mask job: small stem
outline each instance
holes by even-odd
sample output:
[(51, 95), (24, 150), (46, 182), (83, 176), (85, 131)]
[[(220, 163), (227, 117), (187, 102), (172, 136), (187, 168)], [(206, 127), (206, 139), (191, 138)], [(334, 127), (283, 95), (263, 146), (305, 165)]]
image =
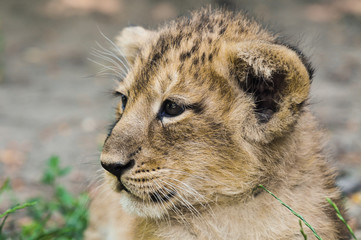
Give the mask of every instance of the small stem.
[(260, 184), (257, 186), (263, 189), (275, 198), (284, 206), (288, 209), (296, 216), (303, 221), (306, 226), (311, 229), (311, 230), (316, 237), (317, 239), (322, 240), (322, 238), (318, 235), (314, 229), (301, 215), (297, 213), (290, 207), (281, 200), (271, 192), (262, 185)]
[(343, 217), (340, 212), (338, 207), (337, 206), (330, 198), (326, 198), (326, 199), (333, 208), (335, 209), (337, 217), (345, 224), (352, 236), (355, 240), (357, 240), (357, 239), (352, 229)]
[(304, 240), (307, 240), (307, 236), (304, 232), (302, 224), (302, 222), (303, 221), (299, 220), (300, 230), (301, 233), (304, 238)]
[(14, 208), (9, 209), (2, 214), (0, 215), (0, 219), (1, 218), (20, 209), (21, 209), (31, 206), (35, 205), (38, 202), (27, 202), (29, 203), (25, 203), (21, 205), (13, 207)]

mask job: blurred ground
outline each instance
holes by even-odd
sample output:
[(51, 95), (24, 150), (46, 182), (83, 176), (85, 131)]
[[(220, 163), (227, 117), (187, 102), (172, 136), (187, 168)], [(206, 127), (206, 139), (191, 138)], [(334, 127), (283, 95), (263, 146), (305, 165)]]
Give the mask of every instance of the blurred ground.
[(76, 192), (84, 190), (91, 179), (96, 177), (96, 171), (99, 167), (98, 159), (100, 147), (105, 135), (107, 125), (113, 117), (112, 100), (108, 93), (113, 85), (112, 80), (86, 77), (100, 70), (87, 59), (92, 48), (96, 46), (95, 41), (105, 42), (98, 30), (98, 26), (107, 36), (112, 37), (125, 26), (132, 24), (153, 28), (170, 18), (180, 15), (189, 14), (189, 10), (197, 9), (208, 4), (218, 4), (233, 9), (247, 10), (251, 16), (255, 16), (272, 29), (278, 31), (289, 38), (290, 42), (297, 43), (311, 59), (317, 69), (312, 91), (312, 108), (322, 124), (327, 130), (330, 139), (329, 148), (335, 163), (341, 174), (338, 182), (347, 196), (347, 204), (350, 210), (351, 224), (356, 228), (361, 229), (361, 2), (357, 0), (339, 0), (297, 1), (275, 0), (271, 1), (249, 0), (170, 1), (120, 0), (1, 0), (0, 5), (0, 183), (7, 177), (11, 178), (15, 189), (20, 195), (29, 196), (40, 191), (37, 186), (45, 161), (52, 155), (59, 155), (64, 165), (72, 165), (73, 171), (66, 183)]

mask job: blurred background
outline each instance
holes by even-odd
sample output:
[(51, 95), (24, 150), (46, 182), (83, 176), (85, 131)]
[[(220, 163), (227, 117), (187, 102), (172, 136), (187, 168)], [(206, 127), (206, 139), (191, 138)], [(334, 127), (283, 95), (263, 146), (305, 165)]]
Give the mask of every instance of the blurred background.
[(298, 45), (311, 60), (316, 69), (312, 90), (311, 107), (325, 129), (329, 140), (328, 147), (333, 163), (339, 171), (338, 183), (343, 190), (350, 215), (350, 224), (357, 229), (361, 229), (361, 0), (309, 0), (301, 1), (279, 0), (266, 1), (254, 0), (185, 0), (179, 1), (145, 0), (1, 0), (0, 5), (0, 184), (10, 177), (14, 191), (20, 199), (47, 192), (38, 184), (49, 156), (55, 155), (60, 157), (61, 165), (72, 167), (71, 173), (61, 181), (75, 194), (86, 190), (90, 182), (100, 174), (96, 172), (100, 168), (98, 160), (102, 143), (105, 137), (107, 126), (113, 118), (113, 110), (114, 102), (109, 93), (114, 85), (113, 80), (96, 77), (88, 77), (101, 69), (89, 60), (91, 49), (97, 47), (96, 42), (106, 43), (99, 30), (112, 39), (124, 27), (130, 25), (141, 25), (148, 28), (155, 28), (166, 21), (208, 5), (219, 6), (234, 10), (242, 10), (255, 17), (265, 26), (287, 37), (291, 43)]

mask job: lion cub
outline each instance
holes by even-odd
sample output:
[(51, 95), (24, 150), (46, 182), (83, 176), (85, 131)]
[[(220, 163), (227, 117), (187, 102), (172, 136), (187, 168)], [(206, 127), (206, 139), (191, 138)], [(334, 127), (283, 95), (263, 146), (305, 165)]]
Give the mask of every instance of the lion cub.
[[(294, 215), (271, 196), (257, 187), (261, 183), (304, 217), (324, 240), (347, 239), (342, 223), (338, 221), (334, 211), (324, 198), (328, 197), (339, 204), (340, 196), (334, 185), (334, 174), (327, 166), (322, 144), (322, 135), (307, 105), (313, 70), (303, 55), (293, 47), (280, 43), (279, 39), (242, 15), (223, 11), (203, 10), (195, 13), (189, 18), (181, 18), (155, 31), (146, 30), (140, 27), (126, 27), (117, 39), (117, 48), (122, 58), (109, 51), (103, 53), (112, 65), (108, 68), (122, 78), (114, 93), (120, 98), (115, 122), (105, 142), (101, 157), (101, 164), (105, 170), (105, 182), (92, 201), (90, 225), (86, 233), (86, 239), (186, 240), (201, 239), (260, 239), (304, 239), (300, 232), (298, 220)], [(309, 238), (313, 239), (313, 234), (308, 228), (303, 227)]]

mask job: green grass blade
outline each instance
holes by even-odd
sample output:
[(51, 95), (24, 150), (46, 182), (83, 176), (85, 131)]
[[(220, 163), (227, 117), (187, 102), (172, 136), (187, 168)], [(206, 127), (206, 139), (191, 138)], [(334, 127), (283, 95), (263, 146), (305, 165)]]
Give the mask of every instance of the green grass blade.
[(262, 185), (260, 184), (257, 186), (263, 189), (271, 195), (276, 199), (284, 206), (289, 210), (297, 217), (304, 222), (305, 225), (309, 228), (310, 228), (313, 233), (318, 240), (322, 240), (322, 238), (317, 234), (315, 230), (301, 215), (294, 211), (291, 207), (286, 204), (271, 192), (266, 188)]
[(357, 239), (352, 229), (343, 217), (340, 212), (338, 207), (337, 206), (330, 198), (326, 198), (326, 199), (333, 208), (335, 209), (337, 217), (345, 224), (352, 236), (355, 240), (357, 240)]
[(304, 238), (304, 240), (307, 240), (307, 236), (304, 231), (303, 229), (302, 222), (303, 221), (299, 220), (300, 230), (301, 233)]
[(7, 210), (3, 213), (0, 215), (0, 219), (1, 218), (9, 214), (21, 209), (35, 205), (38, 202), (28, 202), (21, 205), (17, 206), (16, 206), (12, 208)]

